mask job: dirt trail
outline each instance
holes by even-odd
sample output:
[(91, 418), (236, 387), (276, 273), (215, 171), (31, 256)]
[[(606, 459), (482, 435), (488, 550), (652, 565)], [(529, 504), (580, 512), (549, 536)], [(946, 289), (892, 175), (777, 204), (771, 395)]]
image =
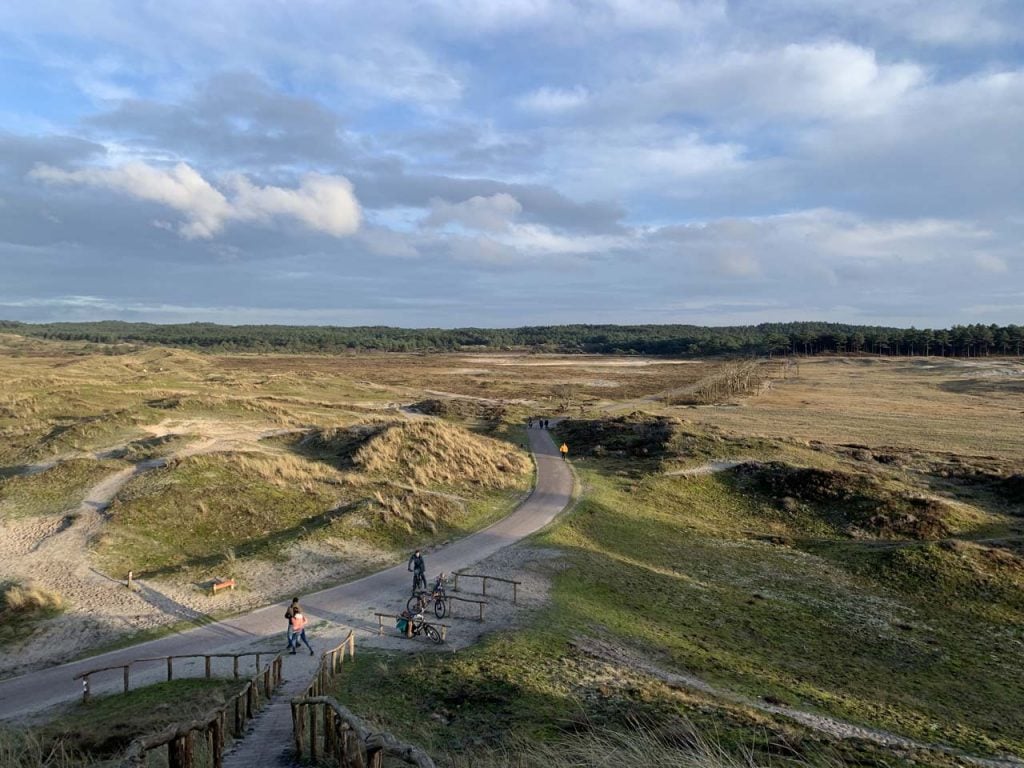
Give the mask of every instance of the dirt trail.
[(622, 647), (590, 638), (578, 638), (574, 644), (579, 651), (593, 658), (624, 668), (638, 670), (663, 682), (670, 687), (698, 691), (720, 699), (793, 720), (808, 728), (836, 739), (860, 739), (891, 749), (920, 750), (939, 752), (953, 756), (967, 763), (985, 768), (1019, 768), (1024, 765), (1024, 761), (1012, 756), (992, 758), (974, 756), (949, 746), (918, 741), (889, 732), (852, 723), (835, 718), (757, 699), (716, 687), (695, 676), (677, 673), (660, 667), (639, 654)]

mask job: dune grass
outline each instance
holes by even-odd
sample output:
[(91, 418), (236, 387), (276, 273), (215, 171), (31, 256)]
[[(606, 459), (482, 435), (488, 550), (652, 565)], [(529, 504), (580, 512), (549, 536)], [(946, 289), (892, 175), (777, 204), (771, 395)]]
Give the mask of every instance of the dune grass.
[(82, 502), (90, 488), (112, 473), (128, 465), (110, 460), (97, 461), (92, 459), (71, 459), (59, 463), (44, 471), (34, 474), (13, 476), (0, 480), (0, 517), (14, 518), (35, 515), (56, 514), (72, 510)]
[(152, 685), (122, 694), (93, 698), (89, 703), (79, 703), (47, 724), (27, 729), (0, 728), (0, 765), (11, 768), (68, 768), (72, 766), (107, 765), (126, 748), (133, 739), (159, 731), (174, 723), (200, 716), (224, 701), (240, 687), (237, 680), (184, 679)]

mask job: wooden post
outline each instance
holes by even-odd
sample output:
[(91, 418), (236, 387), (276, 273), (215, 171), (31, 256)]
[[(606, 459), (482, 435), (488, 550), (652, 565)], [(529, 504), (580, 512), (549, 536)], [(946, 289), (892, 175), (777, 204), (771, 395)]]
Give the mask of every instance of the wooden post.
[(320, 708), (320, 704), (311, 704), (309, 707), (309, 729), (310, 751), (310, 762), (315, 765), (318, 760), (318, 756), (319, 752), (317, 738), (318, 713)]
[(233, 660), (233, 675), (236, 680), (239, 676), (239, 657), (236, 655)]
[(133, 591), (134, 587), (133, 586), (133, 571), (130, 570), (128, 573), (126, 585), (129, 591)]
[(211, 658), (208, 654), (205, 657), (205, 677), (209, 679), (211, 676)]
[(483, 623), (484, 617), (484, 613), (485, 603), (481, 601), (478, 605), (479, 611), (479, 616), (478, 621)]
[(91, 692), (90, 691), (90, 685), (89, 676), (85, 675), (83, 678), (83, 703), (87, 703), (89, 700)]
[(382, 616), (378, 614), (377, 619), (378, 617), (378, 635), (382, 635), (383, 633), (383, 616)]
[(367, 749), (367, 768), (383, 768), (383, 752), (380, 747)]
[(441, 635), (442, 641), (446, 641), (446, 636), (447, 628), (445, 625), (441, 625)]
[(517, 582), (513, 582), (513, 602), (515, 606), (517, 603), (517, 586), (518, 586)]
[(300, 728), (301, 728), (301, 720), (300, 705), (292, 701), (291, 706), (295, 756), (295, 762), (301, 762), (302, 756), (302, 748)]
[(453, 591), (457, 592), (458, 591), (459, 591), (458, 587), (459, 573), (455, 572), (454, 575)]
[(240, 694), (234, 698), (234, 734), (236, 738), (241, 738), (243, 735), (244, 729), (242, 703), (242, 695)]
[(355, 639), (354, 632), (350, 631), (347, 639), (350, 659), (354, 658), (355, 648)]
[(224, 712), (222, 709), (213, 721), (211, 733), (213, 745), (212, 746), (212, 754), (213, 768), (222, 768), (223, 764), (224, 730)]
[(260, 653), (256, 653), (255, 655), (256, 669), (257, 673), (259, 671), (261, 655)]
[(171, 681), (173, 678), (173, 657), (169, 655), (166, 659), (167, 667), (167, 681)]
[(246, 688), (246, 709), (245, 713), (246, 721), (253, 717), (255, 708), (254, 687), (250, 681)]
[(183, 751), (184, 763), (184, 768), (193, 768), (195, 747), (194, 740), (194, 731), (189, 730), (183, 737), (184, 747)]
[(130, 665), (125, 665), (123, 671), (123, 681), (124, 693), (129, 693), (130, 677)]
[(185, 753), (186, 749), (184, 737), (176, 736), (168, 742), (168, 768), (190, 768), (185, 761)]

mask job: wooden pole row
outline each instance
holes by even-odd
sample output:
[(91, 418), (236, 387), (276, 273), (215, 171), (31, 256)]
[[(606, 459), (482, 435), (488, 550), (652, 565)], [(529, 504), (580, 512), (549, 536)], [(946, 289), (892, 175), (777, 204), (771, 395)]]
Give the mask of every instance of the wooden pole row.
[(381, 768), (385, 755), (420, 768), (437, 768), (430, 756), (418, 747), (398, 741), (392, 734), (371, 732), (360, 718), (331, 698), (326, 697), (294, 698), (292, 704), (293, 738), (296, 759), (301, 762), (307, 758), (312, 765), (329, 760), (340, 766), (355, 766), (361, 768)]
[[(229, 712), (232, 716), (232, 737), (243, 738), (246, 723), (256, 715), (262, 705), (261, 698), (269, 699), (283, 681), (282, 672), (283, 657), (279, 653), (262, 671), (258, 671), (231, 700), (199, 720), (172, 725), (162, 733), (134, 740), (123, 757), (120, 768), (145, 768), (148, 752), (166, 745), (168, 768), (196, 768), (207, 763), (200, 753), (204, 750), (209, 753), (213, 768), (222, 768), (227, 729), (226, 725)], [(262, 698), (260, 688), (261, 681), (263, 685)], [(169, 669), (173, 668), (168, 657)]]

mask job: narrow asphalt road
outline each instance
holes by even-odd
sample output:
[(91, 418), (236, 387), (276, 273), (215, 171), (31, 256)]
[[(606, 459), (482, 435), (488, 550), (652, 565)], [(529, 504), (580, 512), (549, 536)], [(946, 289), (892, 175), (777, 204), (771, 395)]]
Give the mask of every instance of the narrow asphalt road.
[[(81, 684), (74, 676), (91, 669), (122, 664), (135, 659), (199, 653), (239, 652), (258, 645), (262, 650), (283, 646), (283, 606), (274, 604), (234, 618), (63, 665), (0, 681), (0, 720), (30, 714), (81, 696)], [(483, 530), (426, 554), (429, 575), (463, 569), (544, 527), (570, 502), (573, 478), (547, 431), (529, 430), (529, 442), (537, 464), (536, 485), (531, 495), (512, 514)], [(372, 613), (385, 597), (409, 591), (411, 578), (404, 563), (364, 578), (304, 596), (303, 605), (312, 621), (327, 620), (339, 625), (365, 627), (377, 624)], [(162, 662), (131, 667), (134, 680), (157, 680), (161, 674)], [(119, 671), (95, 678), (93, 692), (117, 690), (122, 679)]]

